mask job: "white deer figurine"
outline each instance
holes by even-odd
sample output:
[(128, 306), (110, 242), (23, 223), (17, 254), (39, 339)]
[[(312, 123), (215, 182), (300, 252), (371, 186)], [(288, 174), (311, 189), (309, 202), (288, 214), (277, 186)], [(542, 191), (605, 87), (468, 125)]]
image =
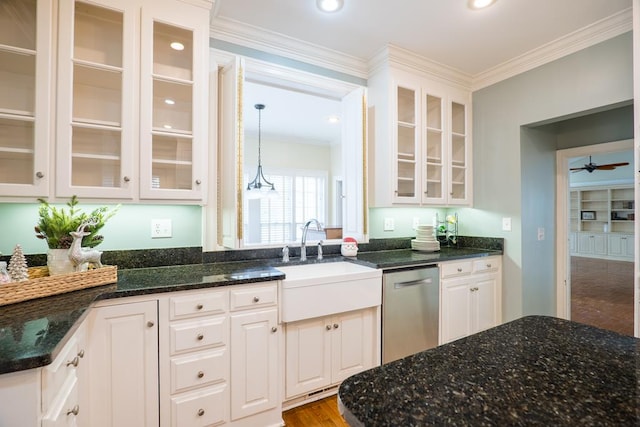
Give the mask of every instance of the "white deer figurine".
[(95, 220), (90, 220), (90, 221), (82, 223), (75, 232), (68, 233), (73, 237), (73, 241), (69, 249), (68, 254), (69, 258), (74, 266), (75, 271), (81, 271), (82, 264), (89, 263), (93, 264), (97, 268), (102, 268), (101, 258), (102, 252), (94, 249), (84, 248), (81, 247), (82, 239), (91, 233), (85, 230), (85, 228), (90, 225), (95, 225)]

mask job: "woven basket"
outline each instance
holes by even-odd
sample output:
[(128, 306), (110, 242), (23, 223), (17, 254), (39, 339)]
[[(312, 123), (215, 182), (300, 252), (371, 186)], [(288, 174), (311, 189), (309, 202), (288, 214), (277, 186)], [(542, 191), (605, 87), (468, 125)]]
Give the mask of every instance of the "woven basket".
[(13, 282), (6, 284), (0, 285), (0, 306), (74, 291), (117, 282), (117, 266), (102, 266), (104, 267), (85, 271), (51, 276), (49, 276), (47, 267), (32, 267), (28, 269), (29, 276), (29, 280), (21, 282)]

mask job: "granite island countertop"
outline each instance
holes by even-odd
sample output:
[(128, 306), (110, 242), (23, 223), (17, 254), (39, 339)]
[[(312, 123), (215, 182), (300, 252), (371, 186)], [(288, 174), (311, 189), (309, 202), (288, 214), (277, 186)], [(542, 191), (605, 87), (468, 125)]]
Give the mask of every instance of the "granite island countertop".
[(339, 406), (347, 422), (352, 426), (501, 425), (636, 425), (640, 424), (638, 395), (640, 356), (640, 340), (583, 324), (545, 316), (528, 316), (461, 339), (352, 376), (343, 382), (338, 393)]
[[(229, 286), (283, 279), (285, 275), (277, 269), (278, 266), (301, 264), (295, 259), (285, 265), (280, 259), (260, 259), (254, 260), (127, 269), (118, 271), (117, 283), (9, 305), (0, 307), (0, 374), (45, 366), (53, 361), (75, 328), (86, 315), (88, 308), (96, 301), (100, 300), (224, 286)], [(341, 256), (327, 256), (321, 261), (310, 257), (306, 263), (348, 261), (375, 268), (387, 268), (421, 264), (431, 264), (444, 261), (503, 253), (496, 250), (460, 248), (443, 248), (440, 252), (432, 253), (417, 252), (407, 249), (383, 250), (360, 253), (356, 258), (345, 258)]]

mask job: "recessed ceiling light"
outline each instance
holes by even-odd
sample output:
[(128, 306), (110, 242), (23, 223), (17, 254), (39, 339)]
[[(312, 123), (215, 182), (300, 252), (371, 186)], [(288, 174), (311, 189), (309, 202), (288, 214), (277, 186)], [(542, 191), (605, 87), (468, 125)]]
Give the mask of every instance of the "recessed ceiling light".
[(493, 4), (497, 0), (469, 0), (468, 6), (472, 9), (482, 9), (488, 7)]
[(171, 48), (175, 50), (180, 51), (184, 50), (184, 48), (185, 48), (183, 44), (179, 42), (172, 42), (170, 45)]
[(335, 12), (341, 9), (343, 5), (343, 0), (317, 0), (317, 6), (321, 11), (326, 12)]

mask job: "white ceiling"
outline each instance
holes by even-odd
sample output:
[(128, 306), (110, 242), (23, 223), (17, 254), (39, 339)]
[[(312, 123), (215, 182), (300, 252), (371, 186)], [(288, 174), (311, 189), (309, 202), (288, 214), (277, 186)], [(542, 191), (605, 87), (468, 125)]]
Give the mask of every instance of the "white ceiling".
[(484, 10), (472, 10), (467, 7), (467, 0), (344, 0), (344, 7), (336, 14), (323, 13), (316, 9), (316, 0), (216, 0), (211, 27), (231, 22), (252, 27), (326, 48), (366, 61), (387, 44), (392, 44), (474, 76), (631, 8), (633, 0), (497, 0), (493, 6)]
[[(343, 9), (335, 14), (322, 13), (316, 7), (316, 0), (215, 0), (211, 23), (212, 37), (266, 51), (273, 46), (279, 47), (274, 53), (313, 63), (323, 57), (360, 64), (366, 70), (367, 63), (388, 44), (405, 49), (450, 68), (472, 81), (500, 69), (523, 70), (514, 65), (519, 59), (539, 55), (526, 66), (541, 65), (540, 51), (552, 52), (544, 58), (561, 55), (628, 30), (632, 0), (500, 0), (488, 9), (479, 11), (468, 9), (466, 0), (346, 0)], [(323, 123), (330, 111), (339, 113), (340, 104), (312, 97), (301, 97), (293, 92), (273, 93), (274, 88), (263, 88), (247, 85), (245, 95), (245, 124), (247, 133), (255, 133), (257, 114), (252, 105), (262, 102), (268, 106), (263, 112), (263, 134), (279, 133), (282, 137), (326, 143), (340, 138), (340, 126)]]

